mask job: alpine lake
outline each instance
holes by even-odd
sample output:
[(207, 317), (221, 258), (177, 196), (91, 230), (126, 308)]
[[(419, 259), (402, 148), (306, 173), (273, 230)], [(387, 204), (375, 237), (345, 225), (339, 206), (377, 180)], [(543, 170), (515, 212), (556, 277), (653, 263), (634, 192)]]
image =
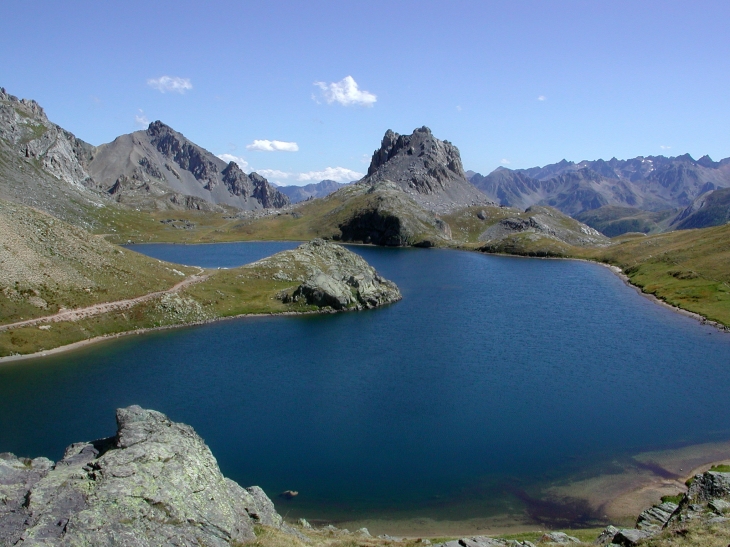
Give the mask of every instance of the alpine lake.
[[(174, 420), (192, 425), (209, 445), (224, 474), (243, 485), (259, 485), (273, 498), (282, 516), (338, 523), (379, 519), (461, 520), (502, 515), (542, 519), (559, 518), (574, 526), (596, 524), (602, 516), (544, 501), (548, 487), (642, 465), (633, 457), (638, 453), (730, 440), (730, 335), (649, 301), (603, 266), (586, 262), (514, 258), (448, 250), (349, 246), (402, 290), (403, 301), (371, 311), (303, 316), (238, 318), (204, 325), (129, 336), (64, 353), (0, 366), (0, 451), (60, 459), (67, 444), (113, 435), (115, 408), (135, 404), (161, 411)], [(297, 245), (293, 243), (239, 243), (199, 245), (135, 245), (132, 249), (167, 261), (207, 267), (234, 267)], [(285, 489), (299, 492), (292, 500), (276, 496)]]

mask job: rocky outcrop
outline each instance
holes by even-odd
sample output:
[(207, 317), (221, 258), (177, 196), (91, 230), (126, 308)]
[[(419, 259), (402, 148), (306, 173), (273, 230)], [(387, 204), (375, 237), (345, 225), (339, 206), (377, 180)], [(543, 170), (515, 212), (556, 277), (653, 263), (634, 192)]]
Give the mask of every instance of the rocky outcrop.
[(670, 502), (664, 502), (659, 505), (654, 506), (642, 512), (638, 517), (636, 527), (641, 530), (660, 530), (665, 526), (671, 517), (678, 508), (677, 504)]
[(484, 251), (496, 246), (517, 234), (523, 234), (530, 237), (551, 239), (558, 242), (576, 246), (599, 246), (608, 244), (609, 240), (596, 230), (571, 218), (552, 208), (534, 206), (527, 209), (519, 216), (505, 218), (490, 226), (480, 234), (479, 240), (486, 243)]
[(109, 197), (99, 193), (96, 183), (88, 170), (95, 148), (57, 125), (49, 121), (42, 107), (32, 100), (19, 99), (0, 88), (0, 198), (31, 206), (46, 211), (63, 220), (88, 228), (93, 220), (93, 211), (104, 205), (113, 204)]
[(117, 435), (111, 438), (69, 445), (62, 460), (55, 464), (44, 458), (29, 460), (6, 454), (0, 455), (0, 496), (4, 502), (0, 507), (0, 544), (41, 546), (66, 545), (111, 546), (196, 545), (223, 546), (254, 539), (253, 524), (260, 523), (297, 535), (276, 512), (270, 499), (257, 486), (245, 489), (222, 475), (210, 450), (190, 426), (173, 422), (159, 412), (133, 406), (117, 410)]
[(451, 240), (451, 228), (438, 215), (425, 209), (410, 195), (405, 193), (393, 183), (388, 181), (375, 183), (371, 186), (358, 186), (339, 190), (340, 194), (347, 192), (349, 203), (335, 210), (332, 214), (341, 214), (345, 209), (349, 212), (337, 222), (340, 234), (334, 234), (335, 238), (344, 241), (360, 242), (386, 246), (410, 246), (429, 247), (441, 245)]
[(434, 545), (434, 547), (524, 547), (536, 547), (533, 543), (529, 541), (506, 540), (497, 538), (493, 538), (486, 536), (475, 536), (471, 537), (465, 537), (457, 540), (453, 540)]
[(382, 277), (361, 257), (339, 245), (320, 239), (316, 239), (293, 250), (282, 252), (252, 264), (247, 267), (271, 272), (271, 276), (275, 279), (299, 282), (296, 286), (281, 293), (280, 298), (285, 302), (300, 302), (320, 308), (331, 308), (335, 310), (356, 309), (369, 309), (398, 301), (402, 298), (398, 287), (392, 282)]
[(730, 508), (730, 473), (710, 470), (702, 474), (698, 474), (692, 479), (688, 490), (683, 496), (679, 504), (664, 502), (646, 510), (638, 517), (636, 527), (632, 529), (618, 529), (612, 526), (607, 527), (595, 542), (599, 545), (617, 545), (627, 547), (632, 547), (644, 544), (645, 540), (663, 534), (672, 535), (673, 531), (680, 535), (689, 533), (686, 527), (691, 524), (712, 525), (728, 523), (730, 519), (725, 516)]
[(0, 88), (0, 138), (13, 147), (18, 155), (29, 160), (35, 159), (45, 171), (69, 184), (76, 186), (93, 187), (94, 182), (88, 172), (88, 165), (94, 154), (95, 147), (77, 138), (71, 133), (49, 121), (42, 107), (34, 100), (20, 99), (6, 93), (4, 88)]
[(183, 135), (160, 121), (155, 121), (145, 130), (118, 137), (112, 143), (101, 145), (89, 167), (91, 173), (102, 189), (114, 195), (115, 199), (123, 203), (141, 204), (146, 208), (150, 208), (149, 202), (154, 200), (186, 205), (190, 202), (174, 198), (180, 195), (220, 205), (226, 205), (246, 210), (284, 207), (290, 204), (289, 198), (277, 190), (263, 177), (255, 173), (245, 174), (234, 161), (227, 163), (189, 140)]
[(385, 133), (380, 148), (374, 152), (366, 177), (360, 182), (368, 185), (389, 180), (410, 195), (422, 206), (429, 210), (442, 212), (458, 207), (490, 203), (466, 178), (458, 149), (448, 141), (442, 141), (434, 137), (429, 129), (425, 126), (415, 130), (411, 135), (401, 135), (390, 130)]

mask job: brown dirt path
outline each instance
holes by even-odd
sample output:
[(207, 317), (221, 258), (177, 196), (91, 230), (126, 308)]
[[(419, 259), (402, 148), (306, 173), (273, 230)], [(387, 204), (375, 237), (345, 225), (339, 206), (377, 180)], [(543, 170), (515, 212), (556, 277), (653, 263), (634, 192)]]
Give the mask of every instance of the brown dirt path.
[(112, 311), (125, 310), (130, 308), (140, 303), (148, 301), (163, 295), (173, 293), (193, 284), (206, 280), (210, 275), (203, 275), (204, 269), (201, 267), (199, 272), (181, 281), (169, 289), (146, 294), (135, 298), (110, 302), (101, 303), (86, 307), (70, 310), (62, 309), (53, 315), (30, 319), (4, 325), (0, 325), (0, 332), (20, 327), (33, 326), (43, 323), (65, 321), (76, 321)]

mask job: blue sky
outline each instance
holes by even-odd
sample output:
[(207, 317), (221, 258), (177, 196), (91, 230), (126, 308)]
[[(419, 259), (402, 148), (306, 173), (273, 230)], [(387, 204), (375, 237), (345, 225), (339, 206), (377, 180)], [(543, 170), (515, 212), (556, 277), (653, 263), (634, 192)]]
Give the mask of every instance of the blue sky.
[(348, 179), (366, 171), (370, 156), (387, 129), (406, 134), (423, 125), (459, 147), (465, 168), (486, 173), (501, 165), (518, 169), (560, 161), (648, 155), (710, 154), (715, 160), (730, 156), (730, 1), (558, 1), (450, 2), (373, 0), (366, 2), (140, 1), (30, 1), (5, 3), (0, 41), (0, 85), (16, 96), (37, 99), (52, 120), (92, 144), (102, 144), (158, 118), (212, 152), (239, 158), (246, 171), (255, 170), (282, 184), (304, 184), (325, 178)]

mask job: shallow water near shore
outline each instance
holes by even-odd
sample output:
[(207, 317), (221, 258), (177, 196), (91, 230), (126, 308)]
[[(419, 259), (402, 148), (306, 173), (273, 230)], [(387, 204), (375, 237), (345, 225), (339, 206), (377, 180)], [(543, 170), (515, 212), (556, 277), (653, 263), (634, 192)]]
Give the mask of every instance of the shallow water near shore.
[[(540, 505), (541, 491), (566, 480), (617, 472), (635, 465), (634, 453), (730, 439), (726, 409), (730, 378), (730, 336), (651, 303), (602, 266), (584, 262), (524, 259), (436, 249), (391, 249), (350, 246), (402, 289), (403, 301), (379, 310), (319, 316), (247, 318), (124, 338), (37, 360), (8, 364), (0, 368), (0, 451), (59, 459), (68, 443), (108, 436), (115, 432), (114, 409), (131, 403), (160, 410), (175, 420), (191, 424), (210, 446), (225, 475), (245, 485), (258, 484), (268, 492), (284, 516), (336, 521), (419, 518), (452, 521), (508, 515), (583, 524), (601, 517), (578, 507)], [(148, 245), (133, 249), (164, 259), (208, 267), (231, 267), (297, 244), (243, 243), (193, 246)], [(300, 493), (290, 501), (275, 496), (286, 489)]]

